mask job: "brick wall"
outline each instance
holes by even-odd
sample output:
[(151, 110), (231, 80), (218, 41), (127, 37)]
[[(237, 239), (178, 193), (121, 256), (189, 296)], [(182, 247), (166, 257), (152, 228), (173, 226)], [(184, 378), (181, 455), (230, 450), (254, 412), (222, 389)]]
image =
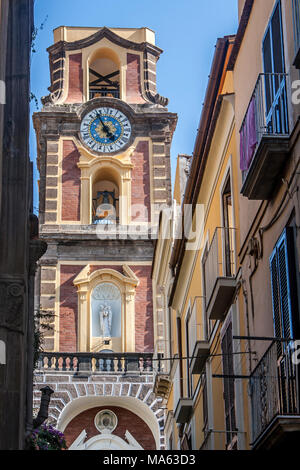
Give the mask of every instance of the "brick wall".
[(61, 265), (60, 272), (60, 306), (59, 329), (59, 352), (75, 352), (77, 348), (77, 335), (78, 313), (78, 297), (76, 288), (73, 283), (75, 278), (83, 268), (83, 266), (77, 265)]
[(127, 56), (127, 62), (126, 85), (126, 95), (127, 93), (126, 101), (129, 103), (144, 103), (145, 101), (142, 96), (141, 90), (141, 86), (140, 59), (139, 55), (128, 53)]
[[(73, 283), (74, 279), (84, 267), (83, 265), (61, 265), (60, 274), (60, 308), (59, 331), (59, 352), (75, 352), (77, 347), (78, 304), (78, 297), (77, 290)], [(136, 352), (152, 352), (154, 343), (153, 324), (152, 282), (151, 279), (151, 266), (129, 266), (141, 281), (136, 289), (135, 311)], [(90, 266), (92, 272), (98, 269), (103, 269), (107, 268), (122, 272), (122, 268), (119, 264), (115, 266), (107, 265)]]
[(82, 60), (82, 56), (81, 52), (76, 54), (71, 54), (69, 57), (69, 86), (68, 95), (66, 103), (82, 103), (83, 99), (83, 79)]
[(80, 179), (81, 173), (77, 165), (81, 156), (75, 145), (72, 141), (64, 141), (63, 144), (62, 178), (62, 213), (61, 217), (63, 221), (80, 221), (80, 201), (81, 183)]
[(153, 306), (152, 291), (151, 270), (151, 266), (142, 266), (132, 267), (131, 268), (140, 281), (139, 285), (136, 290), (135, 305), (135, 334), (136, 352), (153, 352), (154, 344), (153, 321)]
[(81, 432), (85, 429), (87, 433), (86, 441), (99, 434), (99, 433), (94, 424), (94, 419), (97, 413), (103, 409), (109, 409), (115, 413), (118, 419), (118, 425), (112, 434), (117, 436), (124, 440), (127, 429), (130, 433), (145, 450), (156, 450), (155, 441), (152, 432), (144, 421), (135, 414), (130, 411), (120, 407), (109, 407), (98, 407), (87, 410), (81, 413), (70, 422), (64, 432), (66, 437), (67, 445), (71, 445)]
[[(138, 204), (142, 205), (146, 207), (148, 212), (148, 217), (145, 217), (144, 214), (136, 214), (137, 221), (141, 221), (146, 222), (151, 220), (150, 180), (149, 148), (149, 141), (140, 141), (137, 146), (131, 158), (134, 165), (132, 176), (131, 196), (132, 204)], [(134, 213), (133, 216), (132, 221), (135, 222)]]

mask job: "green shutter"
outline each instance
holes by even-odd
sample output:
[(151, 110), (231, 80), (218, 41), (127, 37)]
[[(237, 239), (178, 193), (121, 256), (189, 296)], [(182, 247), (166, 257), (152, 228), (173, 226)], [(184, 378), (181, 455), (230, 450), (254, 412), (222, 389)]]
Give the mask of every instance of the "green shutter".
[[(234, 378), (224, 378), (224, 394), (225, 416), (225, 423), (226, 431), (232, 431), (227, 433), (226, 439), (228, 444), (231, 442), (234, 435), (232, 432), (236, 430), (235, 403), (234, 382)], [(229, 323), (221, 343), (223, 366), (223, 374), (234, 376), (233, 354), (232, 331), (232, 323)]]
[[(290, 273), (288, 257), (288, 246), (287, 231), (285, 230), (277, 243), (270, 259), (271, 283), (272, 291), (273, 316), (275, 337), (282, 338), (292, 338), (293, 336), (291, 303), (290, 286), (290, 281), (289, 279)], [(280, 355), (282, 348), (282, 344), (278, 342), (278, 355)]]

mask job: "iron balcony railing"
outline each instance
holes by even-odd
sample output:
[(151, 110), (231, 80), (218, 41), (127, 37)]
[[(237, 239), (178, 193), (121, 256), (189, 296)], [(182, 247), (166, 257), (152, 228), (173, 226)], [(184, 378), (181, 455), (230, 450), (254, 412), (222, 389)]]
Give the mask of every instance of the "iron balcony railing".
[(295, 53), (297, 54), (300, 48), (300, 0), (293, 0), (293, 17), (294, 31), (295, 49)]
[(243, 180), (245, 180), (253, 159), (263, 137), (277, 137), (279, 136), (288, 137), (289, 131), (287, 97), (287, 74), (283, 73), (260, 73), (245, 116), (240, 131), (241, 168), (243, 172)]
[(276, 416), (299, 415), (299, 397), (297, 368), (292, 361), (292, 352), (287, 344), (282, 348), (279, 349), (277, 343), (273, 342), (268, 349), (250, 376), (249, 388), (250, 392), (252, 413), (252, 441), (254, 445), (257, 440), (276, 417)]
[(97, 215), (93, 215), (92, 218), (92, 223), (95, 225), (115, 225), (119, 224), (119, 217), (110, 216), (104, 217), (98, 217)]
[(43, 352), (40, 354), (38, 368), (51, 371), (70, 372), (78, 373), (79, 372), (95, 372), (108, 373), (125, 373), (129, 372), (149, 373), (153, 373), (153, 353), (115, 353), (109, 352), (91, 353), (75, 353)]
[(208, 305), (216, 283), (218, 278), (234, 278), (236, 273), (235, 260), (235, 238), (236, 228), (218, 227), (215, 231), (204, 265), (205, 283), (206, 305)]
[(99, 97), (107, 97), (120, 98), (120, 91), (119, 89), (99, 88), (90, 88), (89, 93), (90, 100), (91, 99)]
[(189, 356), (191, 357), (195, 347), (197, 341), (206, 341), (208, 336), (207, 331), (207, 326), (204, 322), (199, 320), (203, 320), (202, 312), (203, 308), (203, 297), (199, 296), (194, 297), (194, 298), (191, 310), (191, 316), (188, 324), (189, 344)]

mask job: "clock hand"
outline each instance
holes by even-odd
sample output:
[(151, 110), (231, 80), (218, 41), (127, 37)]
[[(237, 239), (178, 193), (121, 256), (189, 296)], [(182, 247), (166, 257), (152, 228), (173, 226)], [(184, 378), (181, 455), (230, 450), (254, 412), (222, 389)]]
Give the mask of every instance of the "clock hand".
[(100, 114), (98, 112), (97, 115), (102, 125), (103, 129), (106, 133), (107, 137), (113, 142), (115, 139), (115, 135), (111, 133), (109, 129), (104, 123)]
[(109, 131), (108, 127), (105, 125), (100, 114), (98, 112), (97, 115), (102, 125), (103, 129), (107, 134)]

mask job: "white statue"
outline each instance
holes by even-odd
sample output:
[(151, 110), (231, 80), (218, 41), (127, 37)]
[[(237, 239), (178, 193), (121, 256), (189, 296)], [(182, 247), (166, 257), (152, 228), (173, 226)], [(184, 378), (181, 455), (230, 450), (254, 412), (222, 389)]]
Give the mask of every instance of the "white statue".
[(112, 311), (110, 306), (107, 304), (105, 304), (100, 306), (100, 328), (103, 337), (110, 338), (111, 336), (112, 315)]

